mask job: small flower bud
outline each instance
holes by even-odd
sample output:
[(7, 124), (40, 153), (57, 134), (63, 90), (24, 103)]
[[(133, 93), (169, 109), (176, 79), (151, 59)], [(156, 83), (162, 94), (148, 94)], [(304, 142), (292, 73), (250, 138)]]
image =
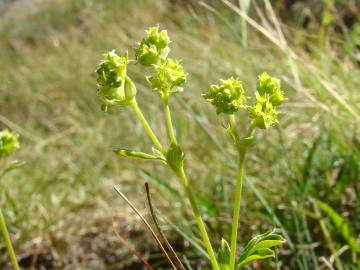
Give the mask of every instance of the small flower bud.
[(171, 43), (166, 30), (159, 31), (159, 26), (155, 26), (157, 27), (152, 27), (147, 30), (147, 36), (140, 42), (139, 47), (135, 50), (136, 60), (141, 64), (145, 66), (150, 66), (158, 63), (162, 60), (166, 59), (167, 56), (170, 51), (168, 44)]
[(0, 132), (0, 157), (3, 157), (7, 156), (13, 152), (14, 150), (19, 148), (20, 146), (19, 142), (18, 141), (18, 134), (11, 132), (7, 129), (5, 129)]
[(219, 113), (233, 114), (241, 108), (245, 108), (245, 104), (247, 100), (242, 83), (238, 78), (232, 77), (226, 80), (221, 80), (221, 85), (210, 85), (210, 92), (202, 95), (205, 99), (211, 103), (216, 107), (216, 111), (219, 115)]
[(161, 61), (159, 65), (155, 65), (156, 74), (152, 76), (147, 77), (152, 89), (159, 92), (163, 95), (167, 95), (173, 93), (184, 91), (182, 86), (186, 81), (186, 75), (184, 70), (182, 66), (178, 62), (174, 60), (169, 58)]
[(123, 56), (118, 56), (114, 50), (103, 55), (104, 59), (100, 63), (98, 68), (96, 72), (98, 76), (97, 80), (98, 86), (98, 95), (103, 103), (102, 107), (105, 111), (108, 106), (126, 106), (132, 101), (136, 94), (136, 90), (135, 86), (128, 76), (126, 76), (127, 68), (128, 63), (129, 65), (128, 55), (127, 51)]

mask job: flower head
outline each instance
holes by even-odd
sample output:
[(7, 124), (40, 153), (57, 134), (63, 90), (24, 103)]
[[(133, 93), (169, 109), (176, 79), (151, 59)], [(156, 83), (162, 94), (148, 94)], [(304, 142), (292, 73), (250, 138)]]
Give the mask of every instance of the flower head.
[(250, 117), (253, 121), (256, 127), (263, 129), (270, 127), (278, 123), (277, 117), (278, 115), (277, 108), (285, 99), (283, 93), (280, 88), (280, 80), (274, 77), (269, 76), (268, 74), (264, 72), (259, 76), (258, 81), (256, 97), (256, 104), (247, 107)]
[(274, 106), (278, 106), (284, 101), (284, 97), (283, 93), (280, 89), (280, 80), (274, 77), (269, 76), (266, 72), (265, 72), (258, 77), (258, 81), (257, 90), (260, 96), (266, 97)]
[(20, 147), (20, 145), (18, 141), (18, 134), (11, 132), (7, 129), (3, 129), (5, 130), (0, 131), (0, 157), (4, 157), (9, 155), (11, 153), (16, 149)]
[(278, 114), (272, 103), (266, 100), (263, 100), (263, 98), (259, 96), (257, 96), (257, 101), (253, 106), (249, 106), (248, 109), (249, 115), (250, 113), (250, 118), (253, 119), (255, 126), (261, 128), (261, 129), (265, 129), (278, 123), (277, 116)]
[(202, 95), (205, 99), (211, 103), (216, 107), (216, 111), (219, 115), (219, 113), (233, 114), (241, 108), (245, 108), (245, 103), (247, 100), (242, 83), (238, 78), (232, 77), (226, 80), (221, 80), (221, 85), (210, 85), (210, 92)]
[(170, 59), (163, 60), (157, 65), (155, 67), (156, 74), (152, 76), (147, 77), (152, 89), (159, 92), (163, 95), (167, 95), (171, 93), (181, 92), (183, 89), (182, 85), (186, 82), (186, 74), (182, 66), (178, 62), (174, 60), (169, 58)]
[(129, 63), (128, 56), (127, 52), (121, 56), (117, 55), (114, 50), (103, 55), (103, 59), (100, 63), (96, 72), (98, 76), (97, 80), (98, 86), (98, 95), (102, 102), (105, 109), (109, 106), (126, 106), (132, 101), (136, 94), (136, 89), (130, 78), (128, 78), (126, 74), (127, 70), (127, 66)]
[(137, 61), (141, 64), (145, 66), (150, 66), (158, 63), (162, 60), (166, 59), (167, 56), (170, 51), (169, 45), (170, 41), (166, 30), (159, 31), (159, 26), (149, 28), (146, 32), (147, 32), (147, 36), (143, 38), (138, 47), (135, 51)]

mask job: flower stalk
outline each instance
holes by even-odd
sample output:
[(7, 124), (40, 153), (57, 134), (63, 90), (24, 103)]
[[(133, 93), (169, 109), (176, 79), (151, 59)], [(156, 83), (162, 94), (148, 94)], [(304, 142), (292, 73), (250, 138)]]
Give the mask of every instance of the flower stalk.
[(213, 270), (220, 270), (215, 253), (208, 235), (205, 224), (201, 216), (201, 214), (197, 204), (195, 196), (192, 189), (189, 184), (187, 177), (184, 171), (184, 168), (181, 168), (181, 169), (178, 176), (188, 198), (192, 209), (195, 220), (197, 225), (205, 247), (209, 256), (210, 260)]
[(173, 143), (177, 144), (177, 140), (175, 135), (175, 131), (173, 127), (172, 121), (171, 114), (168, 102), (169, 98), (169, 96), (167, 95), (163, 97), (164, 112), (168, 134), (171, 141)]
[(130, 105), (133, 110), (136, 114), (139, 120), (143, 126), (148, 135), (152, 141), (154, 145), (158, 150), (162, 152), (164, 151), (162, 146), (160, 142), (152, 130), (148, 122), (142, 112), (142, 111), (138, 105), (136, 99), (133, 99), (130, 103)]
[[(231, 242), (230, 249), (230, 269), (235, 269), (236, 259), (236, 252), (238, 236), (239, 218), (240, 213), (242, 192), (243, 184), (243, 179), (245, 163), (245, 159), (248, 148), (248, 146), (246, 145), (242, 147), (239, 146), (238, 149), (239, 156), (237, 177), (236, 180), (235, 197), (232, 224)], [(239, 136), (236, 128), (236, 124), (234, 115), (229, 115), (230, 122), (230, 126), (231, 130), (235, 137), (238, 142), (240, 142)], [(246, 138), (251, 137), (255, 126), (251, 125), (246, 135)], [(240, 270), (241, 267), (238, 267), (238, 270)]]
[(6, 247), (14, 270), (20, 270), (16, 256), (10, 237), (6, 224), (6, 223), (1, 207), (0, 209), (0, 230)]

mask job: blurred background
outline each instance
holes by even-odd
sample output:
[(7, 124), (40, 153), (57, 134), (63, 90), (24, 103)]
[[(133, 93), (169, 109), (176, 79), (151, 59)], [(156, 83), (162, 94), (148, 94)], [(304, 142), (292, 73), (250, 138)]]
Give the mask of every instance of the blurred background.
[[(249, 156), (240, 227), (240, 240), (243, 245), (255, 234), (277, 227), (287, 239), (287, 244), (279, 251), (276, 259), (254, 264), (248, 269), (360, 269), (360, 139), (359, 134), (360, 112), (360, 6), (359, 0), (248, 0), (207, 1), (185, 0), (42, 0), (0, 0), (0, 128), (8, 128), (20, 134), (22, 148), (2, 164), (15, 158), (25, 163), (22, 167), (6, 176), (0, 183), (6, 194), (1, 202), (22, 269), (142, 269), (142, 265), (128, 250), (124, 242), (133, 247), (157, 269), (169, 269), (165, 259), (139, 220), (113, 191), (113, 185), (117, 185), (147, 218), (150, 214), (146, 205), (144, 183), (149, 182), (162, 228), (181, 258), (195, 269), (207, 269), (206, 260), (198, 243), (191, 213), (171, 172), (157, 163), (129, 160), (115, 155), (111, 150), (116, 147), (150, 151), (151, 145), (140, 124), (128, 108), (102, 112), (96, 93), (95, 69), (103, 53), (114, 48), (120, 53), (132, 47), (145, 35), (144, 29), (157, 24), (168, 32), (172, 41), (172, 57), (180, 59), (189, 75), (186, 90), (171, 101), (176, 130), (186, 155), (186, 164), (214, 245), (218, 248), (222, 234), (229, 239), (235, 171), (236, 154), (222, 126), (225, 122), (200, 96), (210, 84), (217, 83), (218, 79), (237, 75), (243, 82), (249, 94), (255, 91), (257, 75), (264, 71), (281, 79), (288, 100), (281, 108), (280, 126), (257, 134), (257, 143)], [(144, 77), (148, 71), (136, 66), (129, 71), (139, 90), (138, 101), (158, 136), (165, 141), (166, 133), (159, 98), (150, 90)], [(0, 269), (11, 269), (4, 245), (0, 241)]]

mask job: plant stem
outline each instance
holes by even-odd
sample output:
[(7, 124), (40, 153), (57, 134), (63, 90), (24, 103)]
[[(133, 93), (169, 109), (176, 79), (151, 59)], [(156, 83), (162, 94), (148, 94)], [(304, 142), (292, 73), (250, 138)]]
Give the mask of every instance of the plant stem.
[[(247, 146), (240, 147), (239, 142), (240, 142), (239, 137), (237, 130), (236, 123), (234, 115), (229, 115), (230, 124), (231, 130), (235, 139), (235, 144), (237, 145), (239, 153), (239, 157), (237, 177), (235, 196), (234, 208), (232, 224), (231, 244), (230, 251), (230, 270), (235, 270), (236, 254), (236, 250), (238, 234), (239, 217), (241, 205), (241, 200), (243, 181), (244, 167), (244, 163), (246, 155), (247, 150)], [(254, 126), (252, 123), (245, 137), (247, 138), (251, 136), (254, 130)]]
[(177, 140), (175, 136), (174, 130), (172, 122), (170, 109), (168, 105), (168, 97), (164, 96), (166, 97), (163, 97), (164, 108), (165, 114), (166, 124), (168, 132), (171, 142), (177, 144)]
[[(216, 256), (211, 243), (207, 232), (206, 227), (202, 219), (201, 214), (196, 202), (195, 196), (190, 186), (186, 175), (183, 165), (179, 171), (174, 171), (177, 176), (178, 176), (181, 183), (182, 184), (188, 198), (199, 230), (205, 247), (209, 256), (213, 270), (220, 270), (220, 268), (217, 261)], [(166, 120), (166, 124), (168, 132), (171, 142), (177, 144), (177, 140), (175, 136), (174, 129), (172, 123), (170, 108), (169, 109), (168, 102), (169, 97), (170, 96), (166, 95), (162, 97), (163, 99), (165, 115)]]
[(188, 180), (183, 168), (181, 168), (180, 173), (179, 171), (178, 176), (184, 188), (190, 202), (196, 222), (203, 240), (203, 243), (206, 249), (211, 261), (212, 267), (213, 270), (220, 270), (216, 257), (207, 232), (206, 228), (201, 216), (200, 211), (197, 205), (195, 197), (192, 191), (192, 189), (189, 185)]
[(235, 268), (236, 250), (238, 231), (239, 216), (241, 205), (241, 199), (242, 191), (243, 179), (244, 163), (246, 151), (246, 148), (240, 152), (239, 159), (236, 188), (235, 198), (234, 209), (232, 224), (231, 244), (230, 257), (230, 270), (234, 270)]
[(0, 228), (5, 244), (7, 248), (12, 265), (14, 270), (20, 270), (17, 260), (16, 255), (14, 251), (6, 224), (2, 211), (0, 207)]
[(156, 148), (162, 152), (163, 152), (163, 148), (161, 144), (152, 130), (149, 124), (144, 116), (135, 99), (130, 103), (132, 109), (134, 110), (138, 118), (142, 124), (145, 130), (154, 144)]

